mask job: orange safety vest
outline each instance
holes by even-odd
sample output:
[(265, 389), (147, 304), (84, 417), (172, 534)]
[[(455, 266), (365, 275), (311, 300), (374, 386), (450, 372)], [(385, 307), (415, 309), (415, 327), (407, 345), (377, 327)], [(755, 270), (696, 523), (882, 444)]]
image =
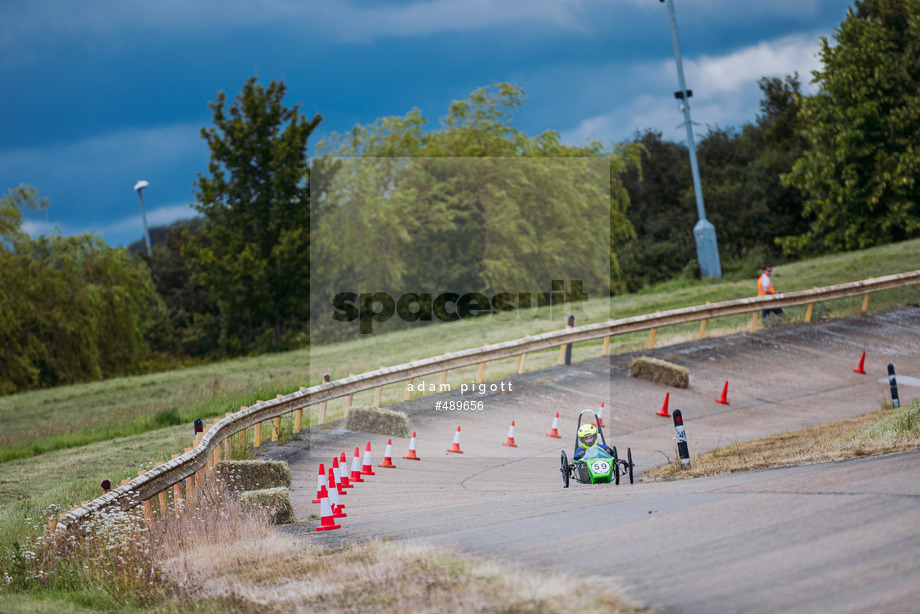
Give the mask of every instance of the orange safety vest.
[[(772, 285), (772, 281), (769, 276), (765, 273), (759, 278), (758, 285), (758, 295), (773, 294), (775, 293), (774, 289)], [(762, 282), (765, 276), (767, 279), (767, 289), (765, 290)]]

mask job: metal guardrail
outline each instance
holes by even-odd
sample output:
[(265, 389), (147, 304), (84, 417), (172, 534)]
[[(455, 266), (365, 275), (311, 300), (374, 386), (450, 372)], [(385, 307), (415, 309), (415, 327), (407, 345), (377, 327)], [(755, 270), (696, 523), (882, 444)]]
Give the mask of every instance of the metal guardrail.
[(56, 531), (66, 531), (78, 527), (92, 515), (106, 509), (131, 509), (191, 477), (206, 467), (213, 452), (225, 440), (244, 429), (320, 403), (416, 378), (508, 358), (573, 343), (598, 339), (644, 330), (656, 330), (661, 327), (745, 313), (757, 314), (759, 310), (805, 305), (836, 299), (864, 296), (862, 311), (866, 309), (869, 293), (920, 284), (920, 270), (906, 273), (802, 291), (748, 298), (677, 309), (559, 330), (473, 349), (460, 351), (375, 370), (311, 387), (243, 409), (218, 421), (192, 450), (150, 470), (110, 492), (63, 514), (58, 520)]

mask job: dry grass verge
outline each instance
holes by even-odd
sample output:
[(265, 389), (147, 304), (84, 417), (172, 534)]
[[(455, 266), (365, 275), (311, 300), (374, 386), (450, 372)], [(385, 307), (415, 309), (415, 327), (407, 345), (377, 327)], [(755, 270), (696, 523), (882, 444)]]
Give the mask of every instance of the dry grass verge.
[(441, 549), (414, 544), (377, 541), (333, 550), (310, 542), (315, 533), (306, 526), (304, 539), (275, 531), (264, 508), (249, 512), (223, 484), (211, 482), (193, 506), (159, 517), (148, 528), (139, 509), (100, 517), (90, 532), (58, 539), (39, 538), (26, 545), (0, 593), (0, 604), (14, 605), (18, 593), (69, 594), (74, 590), (92, 596), (93, 611), (148, 611), (165, 614), (247, 612), (557, 612), (573, 610), (589, 613), (643, 611), (624, 597), (611, 578), (578, 577), (499, 562), (462, 557)]
[(291, 485), (291, 474), (289, 466), (286, 462), (273, 460), (234, 460), (218, 463), (218, 470), (222, 478), (231, 490), (247, 491), (282, 487), (288, 489)]
[(634, 360), (630, 366), (630, 376), (663, 385), (680, 388), (687, 388), (689, 384), (689, 370), (684, 367), (670, 363), (666, 361), (646, 356), (642, 356)]
[(909, 405), (896, 409), (889, 407), (864, 415), (815, 426), (802, 430), (778, 434), (748, 442), (739, 442), (713, 451), (691, 456), (689, 469), (682, 469), (675, 453), (675, 461), (643, 473), (644, 480), (651, 481), (762, 469), (775, 466), (820, 462), (878, 454), (920, 449), (920, 398)]
[(410, 420), (405, 414), (384, 408), (356, 406), (349, 409), (345, 418), (345, 427), (350, 430), (372, 433), (396, 437), (410, 437), (412, 429)]
[(286, 612), (557, 612), (573, 610), (583, 612), (637, 612), (609, 580), (600, 578), (582, 579), (489, 561), (473, 560), (421, 545), (380, 541), (350, 546), (342, 550), (329, 551), (277, 533), (261, 533), (241, 542), (221, 546), (207, 545), (184, 552), (167, 566), (176, 582), (198, 587), (202, 595), (210, 598), (231, 595)]

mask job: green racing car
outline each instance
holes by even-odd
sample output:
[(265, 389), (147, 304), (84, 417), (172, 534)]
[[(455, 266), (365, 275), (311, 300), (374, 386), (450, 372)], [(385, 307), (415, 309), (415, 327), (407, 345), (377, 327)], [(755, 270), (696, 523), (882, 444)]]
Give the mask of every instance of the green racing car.
[[(628, 475), (630, 484), (634, 483), (631, 449), (627, 448), (626, 460), (619, 458), (616, 447), (607, 445), (603, 433), (601, 422), (593, 410), (585, 409), (579, 415), (577, 432), (582, 432), (582, 420), (587, 414), (593, 415), (594, 420), (591, 424), (597, 427), (597, 443), (586, 449), (583, 455), (569, 463), (565, 450), (561, 451), (561, 468), (563, 487), (568, 489), (571, 478), (580, 483), (592, 484), (613, 482), (618, 485), (622, 476)], [(578, 434), (576, 436), (576, 453), (579, 446)]]

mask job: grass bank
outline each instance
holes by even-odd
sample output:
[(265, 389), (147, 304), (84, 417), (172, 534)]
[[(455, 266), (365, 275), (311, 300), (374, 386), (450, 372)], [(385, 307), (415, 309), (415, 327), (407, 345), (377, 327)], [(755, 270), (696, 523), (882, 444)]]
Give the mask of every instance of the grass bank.
[[(0, 462), (142, 433), (190, 422), (196, 417), (220, 416), (252, 402), (319, 383), (326, 372), (334, 378), (449, 352), (561, 329), (571, 311), (580, 325), (689, 306), (748, 297), (754, 293), (757, 271), (747, 276), (714, 280), (675, 280), (631, 295), (594, 299), (572, 305), (570, 310), (544, 308), (520, 314), (508, 313), (432, 327), (422, 327), (296, 351), (245, 358), (148, 375), (121, 378), (0, 397)], [(920, 269), (920, 239), (858, 252), (830, 256), (774, 267), (773, 282), (778, 291), (794, 291)], [(884, 309), (898, 305), (917, 304), (920, 291), (915, 287), (873, 294), (869, 309)], [(707, 336), (744, 332), (750, 324), (750, 316), (733, 316), (708, 322)], [(860, 308), (861, 297), (817, 305), (814, 319), (851, 314)], [(696, 338), (698, 323), (658, 330), (658, 346)], [(639, 350), (647, 343), (649, 333), (635, 333), (611, 338), (611, 353)], [(487, 364), (485, 378), (495, 380), (515, 373), (517, 358)], [(559, 351), (549, 350), (527, 356), (528, 371), (554, 365)], [(575, 362), (600, 355), (599, 341), (576, 344), (572, 355)], [(453, 388), (475, 379), (477, 367), (451, 372), (447, 383)], [(385, 388), (383, 400), (388, 404), (402, 400), (403, 390), (397, 386)], [(786, 321), (804, 320), (805, 306), (787, 309)], [(332, 419), (340, 418), (344, 401), (332, 402), (328, 411)], [(356, 396), (355, 404), (371, 404), (373, 390)]]
[(739, 442), (713, 451), (691, 456), (689, 469), (682, 468), (678, 460), (645, 472), (643, 476), (646, 481), (652, 481), (713, 475), (723, 473), (757, 470), (778, 466), (820, 462), (888, 453), (920, 449), (920, 398), (909, 405), (896, 409), (890, 406), (874, 412), (796, 431), (777, 434), (747, 442)]
[(237, 498), (218, 482), (211, 482), (181, 514), (171, 513), (147, 525), (140, 510), (110, 512), (95, 518), (87, 534), (52, 538), (41, 533), (41, 522), (32, 524), (33, 531), (3, 566), (4, 582), (0, 587), (0, 611), (11, 612), (59, 611), (64, 612), (120, 611), (125, 612), (354, 612), (365, 611), (432, 612), (455, 611), (494, 612), (559, 612), (574, 608), (579, 611), (629, 613), (639, 611), (620, 592), (612, 580), (598, 577), (587, 578), (460, 556), (441, 549), (405, 543), (371, 542), (331, 549), (275, 531), (264, 513), (243, 510)]

